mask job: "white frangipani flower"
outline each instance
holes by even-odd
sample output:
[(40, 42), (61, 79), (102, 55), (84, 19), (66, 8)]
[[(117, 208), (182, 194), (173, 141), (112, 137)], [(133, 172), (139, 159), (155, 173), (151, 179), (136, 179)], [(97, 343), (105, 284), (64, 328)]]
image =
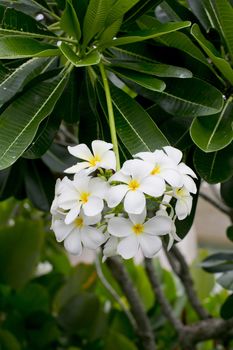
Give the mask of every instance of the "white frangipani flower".
[(109, 207), (112, 208), (116, 207), (122, 200), (124, 197), (124, 208), (127, 213), (138, 214), (142, 213), (146, 205), (146, 201), (145, 194), (155, 197), (159, 197), (164, 194), (165, 187), (164, 183), (160, 181), (153, 177), (149, 176), (151, 169), (151, 165), (139, 159), (131, 160), (125, 162), (121, 170), (112, 176), (109, 180), (110, 182), (114, 181), (118, 181), (123, 183), (123, 184), (112, 186), (109, 190), (106, 197), (107, 202)]
[(69, 182), (69, 179), (66, 177), (65, 177), (61, 180), (62, 179), (57, 179), (55, 187), (55, 196), (53, 201), (51, 207), (50, 211), (52, 215), (54, 215), (58, 213), (58, 212), (62, 214), (64, 211), (59, 208), (59, 204), (58, 203), (59, 199), (58, 199), (66, 185), (67, 181)]
[(72, 254), (79, 255), (82, 253), (83, 247), (90, 249), (96, 249), (106, 241), (106, 237), (101, 230), (96, 228), (92, 226), (100, 222), (101, 218), (101, 214), (94, 216), (88, 216), (84, 215), (82, 209), (79, 214), (73, 222), (69, 224), (65, 224), (64, 218), (60, 217), (56, 217), (52, 225), (52, 228), (55, 233), (56, 238), (58, 242), (64, 241), (64, 245), (67, 251)]
[(115, 153), (112, 151), (113, 145), (104, 141), (98, 140), (92, 141), (92, 153), (90, 150), (85, 144), (80, 144), (76, 146), (72, 147), (68, 146), (69, 153), (78, 158), (84, 160), (84, 162), (79, 162), (75, 165), (65, 170), (66, 173), (77, 173), (85, 168), (88, 174), (96, 170), (97, 168), (110, 169), (116, 170), (116, 160)]
[(177, 169), (181, 177), (182, 182), (182, 186), (178, 186), (174, 185), (174, 187), (180, 187), (184, 186), (188, 191), (195, 194), (197, 191), (196, 185), (192, 178), (197, 178), (196, 174), (194, 173), (192, 169), (182, 162), (180, 164), (180, 162), (182, 158), (182, 153), (179, 149), (169, 146), (162, 147), (170, 159), (174, 159), (173, 160), (177, 166)]
[(85, 215), (89, 216), (93, 216), (97, 215), (102, 212), (104, 205), (103, 199), (105, 196), (108, 187), (108, 183), (103, 180), (99, 178), (92, 178), (89, 176), (82, 174), (82, 176), (76, 174), (73, 181), (70, 180), (66, 181), (65, 187), (62, 192), (58, 198), (58, 203), (59, 207), (63, 209), (66, 213), (65, 223), (68, 224), (72, 223), (76, 218), (80, 212), (81, 207), (83, 210)]
[(105, 244), (103, 250), (103, 256), (102, 261), (105, 262), (108, 257), (116, 256), (118, 254), (117, 251), (117, 247), (119, 242), (119, 238), (112, 236), (110, 236), (110, 237)]
[(121, 238), (117, 246), (117, 253), (121, 255), (125, 259), (129, 259), (133, 257), (137, 254), (140, 248), (145, 257), (151, 258), (161, 249), (162, 245), (161, 240), (158, 236), (167, 234), (171, 229), (171, 221), (169, 218), (161, 216), (159, 217), (156, 216), (152, 218), (145, 222), (146, 214), (145, 210), (139, 215), (129, 214), (129, 219), (117, 217), (110, 219), (108, 225), (108, 232), (112, 235), (116, 237)]
[(175, 207), (175, 211), (177, 216), (179, 220), (183, 220), (184, 219), (190, 214), (192, 207), (192, 201), (193, 199), (188, 190), (184, 187), (180, 188), (178, 188), (174, 189), (174, 191), (173, 195), (177, 200)]
[(168, 214), (166, 210), (162, 209), (161, 209), (156, 212), (156, 216), (160, 217), (162, 216), (170, 218), (171, 222), (171, 229), (169, 233), (168, 231), (169, 237), (169, 242), (167, 248), (168, 252), (170, 250), (173, 245), (174, 241), (181, 241), (181, 238), (177, 235), (176, 230), (175, 222), (176, 218), (176, 216), (172, 219)]
[(182, 186), (182, 181), (181, 176), (177, 168), (177, 166), (175, 162), (171, 159), (161, 150), (157, 150), (153, 152), (141, 152), (136, 154), (135, 157), (136, 157), (140, 158), (146, 162), (151, 165), (151, 167), (150, 176), (155, 177), (157, 181), (161, 187), (163, 183), (164, 189), (165, 187), (165, 180), (169, 185), (173, 186), (178, 187)]

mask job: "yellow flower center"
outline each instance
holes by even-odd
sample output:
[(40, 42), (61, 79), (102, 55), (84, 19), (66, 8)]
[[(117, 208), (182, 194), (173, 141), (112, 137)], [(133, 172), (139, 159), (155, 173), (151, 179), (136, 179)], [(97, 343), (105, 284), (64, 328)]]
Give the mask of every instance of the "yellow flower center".
[(138, 181), (136, 180), (131, 180), (128, 185), (130, 189), (130, 190), (134, 191), (138, 189), (140, 185)]
[(141, 235), (139, 234), (143, 233), (144, 229), (144, 226), (141, 224), (135, 224), (133, 227), (133, 232), (137, 235)]
[(97, 163), (101, 161), (101, 160), (100, 156), (96, 155), (94, 156), (89, 160), (89, 164), (94, 167), (95, 165), (96, 167)]
[(156, 175), (160, 173), (161, 171), (161, 170), (160, 166), (156, 166), (152, 169), (151, 174), (152, 175)]
[(83, 222), (83, 218), (79, 217), (75, 220), (75, 226), (79, 228), (82, 228), (84, 224)]
[(86, 192), (82, 192), (80, 196), (80, 200), (83, 204), (87, 203), (90, 195), (90, 193)]
[(180, 189), (176, 189), (175, 192), (177, 196), (185, 196), (186, 192), (184, 188), (178, 188)]

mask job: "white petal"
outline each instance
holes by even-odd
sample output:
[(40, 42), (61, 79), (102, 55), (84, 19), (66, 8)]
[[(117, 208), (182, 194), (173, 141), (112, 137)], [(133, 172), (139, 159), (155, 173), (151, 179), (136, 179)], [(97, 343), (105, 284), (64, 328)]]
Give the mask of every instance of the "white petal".
[(148, 220), (144, 225), (144, 231), (152, 235), (164, 235), (169, 233), (170, 231), (171, 233), (172, 225), (172, 221), (169, 217), (161, 216), (156, 216)]
[(106, 237), (102, 232), (102, 231), (95, 228), (86, 226), (81, 229), (81, 240), (84, 246), (85, 247), (89, 249), (96, 249), (105, 242), (106, 238)]
[(109, 188), (109, 184), (105, 181), (100, 178), (92, 178), (89, 183), (89, 190), (91, 194), (102, 199), (106, 196), (107, 191)]
[(177, 165), (181, 160), (183, 155), (181, 151), (178, 149), (170, 146), (167, 146), (163, 147), (163, 148), (171, 160), (172, 159)]
[(122, 200), (128, 190), (128, 186), (126, 185), (118, 185), (116, 186), (112, 186), (108, 191), (106, 195), (106, 200), (109, 207), (109, 208), (113, 208), (117, 206)]
[(71, 223), (76, 219), (80, 211), (81, 204), (77, 202), (77, 204), (72, 208), (71, 209), (67, 215), (66, 216), (65, 220), (65, 224), (69, 225)]
[(101, 157), (103, 154), (113, 148), (113, 145), (110, 143), (104, 142), (106, 141), (98, 140), (94, 140), (92, 143), (92, 148), (94, 155), (97, 155)]
[(93, 156), (90, 150), (86, 145), (87, 144), (80, 144), (78, 145), (73, 147), (69, 146), (68, 145), (68, 149), (69, 153), (78, 158), (81, 159), (87, 160), (87, 161), (91, 159)]
[(122, 239), (118, 245), (117, 250), (118, 254), (119, 254), (125, 259), (129, 259), (133, 257), (137, 254), (139, 247), (138, 239), (137, 239), (136, 235), (132, 235), (123, 239)]
[(145, 207), (141, 214), (129, 214), (129, 217), (132, 222), (134, 225), (137, 224), (143, 224), (145, 220), (147, 212)]
[(116, 168), (116, 157), (114, 152), (113, 151), (109, 151), (102, 155), (101, 162), (100, 161), (99, 167), (106, 169), (113, 169), (115, 172)]
[(178, 170), (183, 174), (186, 174), (191, 176), (195, 178), (197, 178), (197, 177), (193, 170), (184, 163), (180, 163), (178, 166)]
[(62, 208), (62, 209), (67, 210), (73, 207), (78, 200), (79, 196), (78, 192), (75, 189), (74, 191), (66, 190), (57, 198), (57, 205)]
[(80, 192), (88, 192), (89, 188), (89, 183), (91, 179), (91, 177), (84, 174), (82, 172), (81, 176), (79, 172), (78, 174), (75, 174), (74, 178), (73, 183), (77, 191), (78, 190)]
[(144, 256), (148, 258), (152, 258), (162, 247), (162, 243), (160, 239), (158, 237), (145, 234), (139, 236), (139, 243), (142, 250)]
[(118, 181), (121, 182), (129, 184), (128, 183), (130, 182), (131, 178), (130, 176), (124, 174), (120, 171), (117, 172), (109, 178), (109, 181), (110, 183), (114, 181)]
[(132, 223), (127, 219), (126, 218), (114, 217), (115, 218), (111, 218), (108, 223), (108, 227), (107, 229), (110, 234), (117, 237), (124, 237), (129, 236), (132, 232)]
[(155, 153), (149, 152), (140, 152), (136, 154), (135, 153), (134, 157), (141, 158), (143, 160), (153, 164), (155, 163), (154, 154)]
[(143, 193), (139, 191), (128, 191), (126, 195), (124, 201), (124, 208), (127, 213), (137, 214), (141, 214), (144, 209), (145, 209), (146, 203), (145, 197)]
[(150, 174), (151, 170), (153, 169), (153, 165), (146, 162), (142, 160), (136, 159), (132, 159), (134, 160), (129, 160), (124, 163), (122, 168), (121, 170), (124, 174), (129, 175), (131, 175), (134, 179), (138, 179), (138, 180), (142, 179), (146, 176)]
[(83, 204), (83, 210), (85, 215), (90, 216), (94, 216), (100, 214), (103, 209), (104, 205), (103, 200), (99, 198), (94, 196), (90, 196), (87, 202), (88, 203)]
[(165, 151), (160, 150), (156, 150), (155, 149), (154, 154), (155, 163), (160, 163), (165, 161), (166, 163), (167, 158), (168, 158), (164, 152)]
[(176, 187), (181, 187), (183, 185), (182, 180), (182, 178), (180, 174), (177, 170), (173, 169), (163, 169), (160, 175), (166, 180), (169, 185)]
[(113, 236), (111, 236), (108, 240), (104, 246), (103, 253), (103, 262), (105, 261), (107, 257), (109, 257), (117, 255), (118, 238)]
[(84, 223), (85, 226), (94, 225), (100, 222), (101, 220), (101, 213), (98, 214), (94, 216), (88, 216), (84, 215), (82, 216)]
[(76, 231), (74, 231), (65, 239), (64, 244), (65, 248), (70, 254), (79, 255), (82, 253), (82, 247), (80, 237), (80, 233)]
[(80, 172), (80, 171), (89, 167), (89, 163), (87, 162), (80, 162), (73, 166), (68, 168), (65, 170), (63, 171), (66, 173), (72, 174)]
[(70, 233), (73, 230), (74, 226), (72, 225), (66, 225), (63, 220), (55, 220), (53, 223), (52, 228), (55, 234), (56, 240), (59, 242), (63, 241)]
[(179, 199), (177, 200), (175, 208), (176, 214), (179, 220), (183, 220), (184, 219), (189, 215), (191, 211), (192, 201), (192, 197), (190, 196), (191, 197), (186, 197), (183, 199)]
[(155, 176), (151, 175), (142, 180), (140, 187), (141, 190), (145, 193), (151, 196), (155, 197), (159, 197), (164, 194), (166, 188), (165, 183), (165, 182), (162, 178)]
[(191, 177), (187, 175), (183, 175), (183, 183), (186, 189), (190, 192), (195, 194), (197, 191), (196, 185), (194, 181)]

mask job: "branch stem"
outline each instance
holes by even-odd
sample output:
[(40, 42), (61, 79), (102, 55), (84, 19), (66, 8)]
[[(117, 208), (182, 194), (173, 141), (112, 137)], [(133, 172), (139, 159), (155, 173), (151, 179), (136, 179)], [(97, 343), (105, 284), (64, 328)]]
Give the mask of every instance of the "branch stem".
[(133, 283), (124, 266), (118, 258), (114, 257), (115, 258), (107, 258), (106, 262), (113, 276), (116, 280), (127, 298), (128, 302), (129, 302), (132, 314), (133, 315), (137, 325), (137, 334), (142, 344), (141, 350), (155, 350), (156, 348), (154, 337), (150, 322), (143, 305), (140, 299), (137, 291), (135, 288)]
[(100, 70), (103, 82), (105, 93), (107, 105), (109, 121), (109, 125), (110, 129), (112, 143), (113, 145), (113, 149), (115, 153), (116, 157), (116, 164), (117, 170), (120, 170), (120, 161), (118, 143), (116, 130), (114, 114), (113, 109), (111, 94), (109, 85), (108, 80), (104, 66), (102, 62), (100, 62), (99, 65)]

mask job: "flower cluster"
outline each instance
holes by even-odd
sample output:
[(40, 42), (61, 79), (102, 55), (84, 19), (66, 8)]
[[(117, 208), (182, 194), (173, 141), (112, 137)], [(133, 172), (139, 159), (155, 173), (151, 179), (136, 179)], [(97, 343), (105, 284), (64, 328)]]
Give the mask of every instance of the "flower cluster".
[(95, 250), (102, 245), (104, 258), (118, 254), (127, 259), (134, 257), (140, 250), (145, 257), (151, 258), (161, 249), (162, 245), (160, 236), (169, 235), (168, 249), (170, 249), (174, 241), (180, 238), (176, 235), (175, 220), (183, 220), (189, 215), (192, 207), (192, 194), (196, 193), (196, 186), (193, 179), (197, 177), (192, 169), (182, 162), (182, 152), (174, 147), (168, 146), (153, 152), (141, 152), (134, 155), (134, 159), (127, 160), (119, 171), (116, 171), (116, 159), (111, 144), (100, 140), (94, 140), (92, 144), (92, 152), (84, 143), (73, 147), (68, 147), (68, 151), (80, 160), (77, 164), (69, 168), (64, 172), (75, 175), (70, 180), (66, 175), (62, 180), (58, 179), (55, 190), (55, 197), (51, 207), (52, 219), (52, 229), (55, 233), (57, 241), (64, 241), (64, 245), (67, 251), (73, 254), (81, 254), (83, 247)]

